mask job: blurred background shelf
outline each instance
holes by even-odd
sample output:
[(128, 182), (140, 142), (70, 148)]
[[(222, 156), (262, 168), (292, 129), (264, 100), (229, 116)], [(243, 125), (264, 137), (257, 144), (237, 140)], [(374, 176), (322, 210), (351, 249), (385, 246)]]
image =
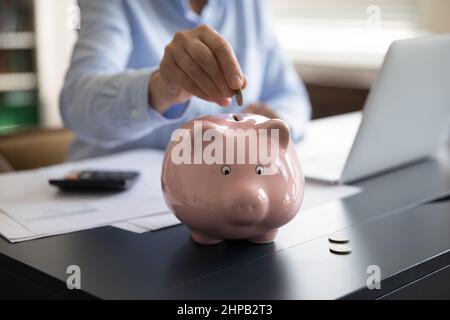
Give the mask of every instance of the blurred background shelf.
[(39, 122), (39, 113), (36, 94), (36, 90), (18, 90), (0, 92), (0, 134), (1, 134), (30, 127), (36, 127)]
[(37, 77), (35, 73), (0, 73), (0, 92), (4, 92), (20, 90), (33, 90), (37, 89)]
[(0, 35), (0, 50), (10, 50), (29, 49), (33, 49), (35, 45), (35, 34), (32, 32), (2, 32)]
[(35, 15), (34, 1), (28, 0), (0, 0), (0, 134), (3, 135), (10, 132), (32, 127), (36, 127), (41, 124), (40, 119), (39, 89), (36, 60), (37, 51), (36, 50)]

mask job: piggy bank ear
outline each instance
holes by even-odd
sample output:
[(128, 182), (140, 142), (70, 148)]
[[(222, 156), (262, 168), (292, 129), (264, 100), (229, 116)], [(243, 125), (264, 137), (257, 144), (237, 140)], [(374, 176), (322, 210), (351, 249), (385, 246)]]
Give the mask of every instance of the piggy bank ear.
[(276, 129), (278, 130), (279, 140), (279, 146), (283, 149), (287, 149), (288, 146), (291, 139), (291, 137), (290, 130), (288, 126), (283, 120), (279, 119), (272, 119), (267, 121), (266, 121), (259, 125), (257, 129), (267, 129), (267, 133), (270, 137), (271, 135), (271, 129)]

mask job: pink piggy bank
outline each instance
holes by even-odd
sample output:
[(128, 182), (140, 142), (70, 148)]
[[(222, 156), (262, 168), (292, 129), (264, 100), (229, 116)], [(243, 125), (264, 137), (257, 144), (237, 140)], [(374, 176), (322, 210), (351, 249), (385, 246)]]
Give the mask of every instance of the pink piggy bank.
[(255, 243), (271, 243), (275, 238), (279, 227), (290, 221), (299, 211), (303, 198), (304, 178), (296, 151), (292, 143), (288, 126), (281, 120), (250, 114), (221, 114), (223, 115), (205, 116), (187, 123), (181, 128), (174, 131), (165, 154), (161, 180), (165, 201), (177, 217), (190, 228), (192, 239), (199, 244), (215, 244), (227, 239), (246, 239)]

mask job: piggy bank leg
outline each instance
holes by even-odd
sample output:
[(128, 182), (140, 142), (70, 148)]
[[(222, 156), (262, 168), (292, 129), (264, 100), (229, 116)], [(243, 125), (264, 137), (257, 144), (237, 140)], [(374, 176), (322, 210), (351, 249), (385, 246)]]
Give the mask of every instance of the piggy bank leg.
[(194, 242), (204, 245), (212, 245), (217, 244), (223, 241), (223, 239), (219, 239), (212, 237), (209, 236), (202, 233), (200, 233), (196, 231), (191, 231), (191, 236)]
[(247, 240), (249, 241), (256, 244), (266, 244), (272, 242), (273, 242), (276, 237), (278, 230), (279, 229), (275, 229), (257, 237), (251, 238)]

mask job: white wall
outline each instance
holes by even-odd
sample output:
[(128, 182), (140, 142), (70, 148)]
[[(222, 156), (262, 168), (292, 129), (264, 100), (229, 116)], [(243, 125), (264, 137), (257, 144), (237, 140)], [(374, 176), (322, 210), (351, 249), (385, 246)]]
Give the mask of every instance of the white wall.
[(70, 24), (74, 21), (74, 0), (34, 0), (35, 10), (37, 60), (39, 95), (41, 110), (41, 117), (43, 126), (48, 127), (58, 127), (62, 125), (59, 113), (59, 93), (62, 86), (65, 73), (69, 65), (72, 47), (76, 39), (76, 33)]

